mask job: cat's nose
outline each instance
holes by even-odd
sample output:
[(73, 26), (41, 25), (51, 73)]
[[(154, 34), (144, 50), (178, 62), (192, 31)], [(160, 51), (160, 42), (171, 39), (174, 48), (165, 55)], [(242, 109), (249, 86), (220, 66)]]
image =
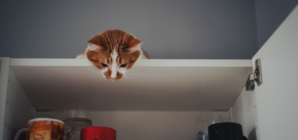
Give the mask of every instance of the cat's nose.
[(118, 78), (116, 77), (111, 77), (111, 80), (114, 81)]

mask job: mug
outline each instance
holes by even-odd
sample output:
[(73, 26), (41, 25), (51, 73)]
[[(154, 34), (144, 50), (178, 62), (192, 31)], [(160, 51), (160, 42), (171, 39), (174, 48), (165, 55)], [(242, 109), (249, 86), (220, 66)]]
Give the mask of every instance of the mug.
[(81, 130), (81, 140), (96, 140), (94, 139), (99, 140), (116, 140), (116, 131), (114, 129), (106, 127), (86, 127)]
[(229, 122), (225, 122), (223, 123), (219, 123), (213, 124), (208, 127), (209, 135), (209, 140), (247, 140), (247, 139), (244, 135), (243, 137), (242, 125), (237, 123)]
[(57, 119), (43, 118), (35, 118), (37, 119), (32, 119), (28, 121), (28, 125), (27, 128), (22, 128), (24, 129), (19, 130), (15, 136), (14, 140), (19, 140), (20, 135), (25, 132), (27, 131), (27, 133), (26, 140), (62, 140), (63, 138), (63, 131), (64, 125), (63, 121)]

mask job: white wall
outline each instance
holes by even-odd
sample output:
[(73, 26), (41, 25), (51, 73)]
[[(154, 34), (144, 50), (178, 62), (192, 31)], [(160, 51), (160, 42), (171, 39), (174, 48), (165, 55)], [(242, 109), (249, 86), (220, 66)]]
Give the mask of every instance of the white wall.
[(14, 136), (18, 130), (27, 126), (27, 121), (31, 118), (32, 108), (31, 104), (28, 99), (21, 86), (11, 70), (9, 68), (9, 58), (2, 58), (2, 63), (3, 65), (1, 70), (0, 83), (0, 140), (11, 140), (15, 137)]
[(258, 107), (256, 103), (256, 93), (253, 91), (246, 91), (245, 87), (234, 104), (232, 108), (233, 118), (233, 122), (238, 123), (242, 125), (243, 133), (243, 135), (247, 137), (248, 139), (249, 140), (256, 140), (257, 138), (258, 121), (257, 110)]
[(283, 140), (281, 139), (293, 140), (298, 138), (297, 127), (298, 129), (298, 113), (297, 109), (298, 105), (298, 96), (297, 85), (298, 73), (297, 75), (298, 67), (298, 27), (298, 5), (294, 10), (268, 40), (253, 58), (254, 62), (257, 58), (261, 59), (263, 78), (263, 84), (255, 89), (257, 105), (259, 128), (259, 139), (262, 140)]

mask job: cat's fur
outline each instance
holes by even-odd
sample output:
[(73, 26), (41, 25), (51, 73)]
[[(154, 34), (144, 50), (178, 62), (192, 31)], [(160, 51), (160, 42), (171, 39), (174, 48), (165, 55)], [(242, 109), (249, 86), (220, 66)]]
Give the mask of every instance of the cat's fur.
[(76, 57), (79, 58), (85, 58), (89, 60), (92, 64), (94, 66), (101, 71), (103, 76), (110, 81), (115, 81), (119, 80), (123, 77), (127, 70), (131, 69), (131, 68), (137, 61), (141, 59), (145, 59), (149, 58), (148, 54), (141, 49), (142, 42), (130, 34), (120, 30), (108, 30), (95, 36), (88, 41), (88, 45), (84, 53)]

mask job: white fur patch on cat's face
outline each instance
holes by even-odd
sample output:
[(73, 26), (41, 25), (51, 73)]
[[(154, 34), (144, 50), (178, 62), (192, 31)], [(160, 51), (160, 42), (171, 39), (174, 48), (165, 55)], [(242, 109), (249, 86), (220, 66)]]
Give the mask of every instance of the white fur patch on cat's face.
[(111, 55), (112, 61), (111, 72), (112, 70), (111, 78), (113, 79), (117, 77), (118, 67), (117, 69), (117, 64), (116, 60), (118, 55), (116, 49), (116, 47), (115, 47), (112, 54)]
[(105, 68), (101, 70), (103, 76), (105, 77), (104, 73), (108, 71), (108, 68)]
[[(120, 65), (122, 64), (117, 64), (117, 60), (118, 54), (116, 50), (116, 49), (115, 47), (113, 51), (110, 55), (110, 56), (112, 60), (111, 66), (110, 64), (109, 67), (107, 67), (103, 69), (100, 70), (103, 76), (103, 77), (107, 78), (104, 73), (105, 73), (110, 70), (111, 72), (111, 73), (110, 77), (113, 82), (115, 78), (116, 80), (117, 78), (117, 74), (118, 72), (122, 74), (124, 77), (124, 75), (127, 71), (127, 69), (125, 68), (121, 68)], [(88, 45), (88, 49), (91, 51), (92, 50), (97, 50), (98, 48), (99, 47), (95, 45), (91, 45), (89, 47)]]
[(119, 72), (123, 74), (123, 77), (126, 72), (127, 71), (126, 68), (121, 68), (120, 67)]

